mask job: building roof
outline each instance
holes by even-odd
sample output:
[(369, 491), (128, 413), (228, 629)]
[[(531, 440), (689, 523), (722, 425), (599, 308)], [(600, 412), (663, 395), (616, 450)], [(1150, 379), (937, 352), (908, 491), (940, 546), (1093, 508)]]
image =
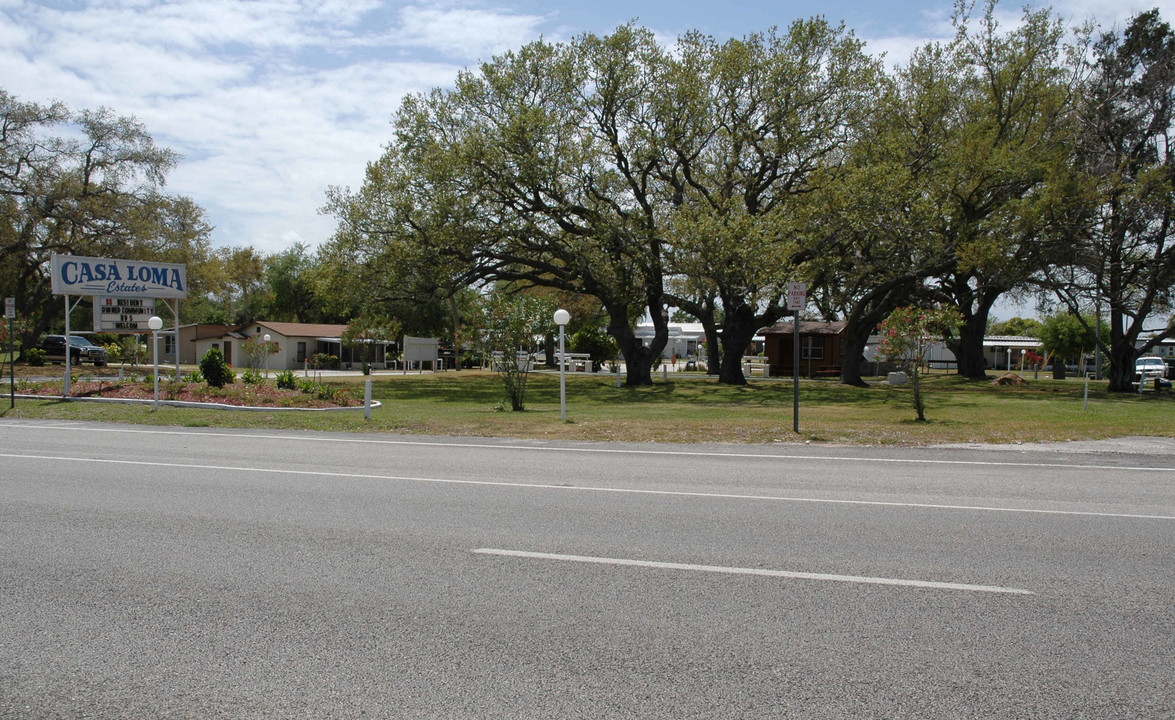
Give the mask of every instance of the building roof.
[(1041, 341), (1037, 338), (1029, 336), (994, 336), (990, 335), (984, 337), (983, 346), (988, 348), (992, 347), (1032, 349), (1042, 345)]
[(191, 339), (193, 341), (209, 338), (221, 337), (230, 331), (231, 327), (226, 325), (193, 323), (181, 326), (181, 330), (188, 328), (194, 328), (194, 333)]
[[(829, 322), (807, 321), (800, 320), (799, 331), (801, 335), (840, 335), (846, 327), (846, 322)], [(778, 322), (771, 326), (759, 330), (759, 334), (794, 334), (795, 328), (791, 320)]]
[(348, 326), (341, 324), (324, 324), (256, 321), (239, 329), (243, 330), (251, 326), (260, 326), (287, 337), (326, 337), (337, 338), (341, 336)]

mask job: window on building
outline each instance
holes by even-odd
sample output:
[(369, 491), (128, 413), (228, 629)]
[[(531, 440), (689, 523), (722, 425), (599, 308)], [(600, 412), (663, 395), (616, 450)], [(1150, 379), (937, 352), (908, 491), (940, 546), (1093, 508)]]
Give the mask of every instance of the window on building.
[(803, 336), (801, 339), (801, 358), (807, 360), (820, 360), (824, 359), (824, 355), (823, 338), (818, 336)]
[(169, 356), (175, 356), (175, 339), (173, 335), (164, 335), (164, 343), (163, 354)]
[(297, 343), (296, 362), (305, 362), (306, 358), (306, 342), (301, 341)]

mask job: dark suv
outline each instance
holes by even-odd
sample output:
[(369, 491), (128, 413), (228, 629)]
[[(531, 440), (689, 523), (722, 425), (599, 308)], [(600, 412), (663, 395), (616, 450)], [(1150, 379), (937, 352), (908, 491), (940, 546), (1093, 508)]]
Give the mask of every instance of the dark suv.
[[(76, 365), (85, 362), (89, 362), (98, 367), (107, 365), (107, 355), (104, 348), (92, 344), (83, 337), (71, 335), (69, 339), (70, 363)], [(38, 347), (45, 352), (45, 360), (65, 362), (65, 337), (61, 335), (48, 335)]]

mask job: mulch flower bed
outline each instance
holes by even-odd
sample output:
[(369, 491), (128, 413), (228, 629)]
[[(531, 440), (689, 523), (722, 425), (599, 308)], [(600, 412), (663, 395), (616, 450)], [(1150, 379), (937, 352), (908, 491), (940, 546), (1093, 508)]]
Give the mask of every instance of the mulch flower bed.
[[(345, 390), (331, 392), (331, 399), (295, 390), (278, 389), (273, 385), (237, 383), (218, 388), (203, 384), (160, 380), (159, 399), (208, 403), (246, 407), (309, 408), (356, 407), (362, 405), (362, 399), (354, 397)], [(154, 387), (152, 382), (96, 380), (70, 383), (70, 397), (78, 397), (154, 400)], [(63, 383), (55, 381), (20, 386), (17, 391), (22, 394), (61, 397)]]

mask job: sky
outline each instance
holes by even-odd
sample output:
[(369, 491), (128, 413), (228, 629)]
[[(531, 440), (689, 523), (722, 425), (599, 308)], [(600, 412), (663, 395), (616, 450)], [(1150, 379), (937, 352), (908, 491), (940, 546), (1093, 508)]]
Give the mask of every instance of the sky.
[[(536, 39), (565, 40), (585, 32), (604, 34), (631, 20), (651, 29), (666, 43), (688, 30), (700, 30), (723, 41), (817, 14), (844, 24), (866, 43), (867, 50), (898, 64), (925, 41), (950, 38), (951, 2), (929, 0), (800, 2), (774, 0), (711, 2), (684, 0), (638, 3), (609, 0), (455, 0), (392, 2), (373, 0), (64, 0), (35, 2), (0, 0), (0, 87), (23, 101), (45, 103), (59, 99), (76, 110), (103, 106), (140, 120), (158, 143), (180, 153), (182, 160), (168, 178), (167, 192), (190, 197), (208, 212), (214, 246), (251, 246), (268, 255), (300, 242), (313, 248), (331, 237), (335, 221), (319, 213), (328, 186), (360, 187), (366, 164), (377, 159), (392, 136), (390, 120), (405, 94), (450, 86), (459, 71)], [(1093, 19), (1102, 27), (1121, 26), (1136, 12), (1157, 6), (1168, 21), (1175, 17), (1175, 1), (1110, 3), (1087, 0), (1060, 0), (1051, 7), (1072, 26)], [(999, 10), (1013, 24), (1023, 5), (1004, 1)]]

